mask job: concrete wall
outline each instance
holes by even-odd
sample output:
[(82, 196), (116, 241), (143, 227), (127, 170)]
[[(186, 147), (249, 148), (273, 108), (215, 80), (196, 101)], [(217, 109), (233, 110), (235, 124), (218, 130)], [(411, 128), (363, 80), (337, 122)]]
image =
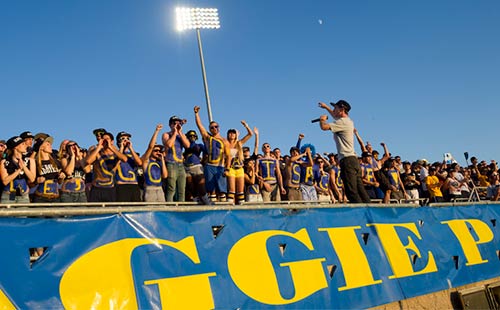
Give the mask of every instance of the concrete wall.
[(399, 301), (373, 308), (377, 310), (404, 310), (427, 309), (463, 309), (458, 292), (467, 289), (480, 287), (500, 281), (500, 277), (499, 277), (459, 287), (441, 291), (408, 299)]

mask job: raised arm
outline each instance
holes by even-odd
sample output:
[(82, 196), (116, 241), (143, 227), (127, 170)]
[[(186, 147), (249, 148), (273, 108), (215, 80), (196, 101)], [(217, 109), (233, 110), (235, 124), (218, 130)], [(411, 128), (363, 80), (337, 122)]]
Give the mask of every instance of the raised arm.
[(355, 127), (354, 130), (354, 135), (355, 135), (359, 145), (360, 145), (360, 147), (362, 151), (363, 152), (367, 152), (366, 145), (365, 147), (364, 142), (361, 137), (357, 129)]
[(312, 168), (313, 164), (313, 160), (310, 148), (308, 146), (306, 149), (306, 153), (308, 161), (306, 164), (306, 166), (311, 166)]
[(250, 138), (253, 134), (253, 133), (251, 129), (248, 125), (243, 119), (241, 122), (241, 123), (245, 128), (247, 130), (247, 134), (239, 141), (241, 141), (241, 145), (245, 144)]
[(162, 124), (157, 124), (154, 132), (151, 138), (147, 149), (141, 158), (143, 162), (144, 161), (149, 160), (149, 158), (151, 155), (153, 149), (156, 144), (157, 138), (160, 131), (162, 130), (163, 126)]
[(381, 142), (380, 144), (384, 149), (384, 155), (381, 160), (380, 158), (380, 163), (382, 164), (391, 157), (390, 154), (390, 153), (387, 146), (384, 142)]
[(254, 149), (254, 153), (253, 153), (256, 157), (258, 154), (259, 137), (259, 131), (257, 127), (254, 127), (255, 139)]
[(318, 105), (319, 107), (324, 109), (328, 111), (330, 115), (334, 118), (335, 117), (333, 113), (333, 109), (328, 105), (322, 102), (319, 102)]
[(302, 141), (305, 136), (303, 135), (305, 134), (300, 133), (298, 136), (298, 140), (297, 141), (296, 146), (300, 151), (301, 143)]
[(207, 131), (203, 125), (200, 118), (199, 114), (200, 108), (199, 106), (195, 106), (194, 108), (195, 120), (197, 126), (203, 139), (207, 139), (209, 136), (209, 135)]

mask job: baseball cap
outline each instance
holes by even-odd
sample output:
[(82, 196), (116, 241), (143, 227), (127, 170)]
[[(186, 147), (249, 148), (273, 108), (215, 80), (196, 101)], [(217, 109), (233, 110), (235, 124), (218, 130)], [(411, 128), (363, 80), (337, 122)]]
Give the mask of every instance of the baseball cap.
[(162, 151), (163, 153), (164, 147), (164, 146), (160, 144), (157, 144), (153, 147), (159, 149), (161, 153)]
[(118, 142), (122, 137), (129, 137), (130, 139), (131, 135), (131, 134), (124, 131), (122, 131), (117, 134), (117, 138)]
[(169, 125), (178, 121), (182, 123), (183, 121), (182, 119), (177, 116), (173, 115), (175, 116), (170, 117), (169, 121)]
[(367, 151), (363, 152), (362, 153), (362, 157), (370, 157), (373, 155), (369, 152), (365, 152)]
[(93, 134), (96, 136), (102, 136), (103, 134), (107, 132), (104, 128), (98, 128), (93, 130)]
[(332, 102), (330, 103), (332, 106), (344, 109), (345, 112), (349, 112), (351, 110), (351, 106), (350, 105), (347, 101), (343, 100), (340, 100), (335, 103)]
[(33, 134), (29, 131), (26, 131), (22, 133), (21, 132), (20, 136), (23, 140), (26, 139), (30, 138), (34, 138)]
[(23, 139), (19, 136), (14, 136), (7, 140), (7, 145), (8, 149), (13, 149), (22, 143), (23, 143)]

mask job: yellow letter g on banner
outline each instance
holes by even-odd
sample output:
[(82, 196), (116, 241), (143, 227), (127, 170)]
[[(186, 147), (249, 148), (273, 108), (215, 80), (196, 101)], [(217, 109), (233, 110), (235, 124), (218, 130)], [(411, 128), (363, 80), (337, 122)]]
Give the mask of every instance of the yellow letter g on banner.
[(281, 267), (288, 267), (290, 271), (295, 290), (295, 295), (290, 299), (284, 299), (280, 292), (278, 283), (274, 268), (268, 254), (266, 245), (268, 239), (274, 236), (288, 236), (300, 242), (307, 247), (310, 251), (314, 250), (312, 243), (305, 228), (294, 233), (290, 233), (285, 231), (272, 230), (257, 232), (246, 236), (237, 242), (230, 251), (228, 258), (228, 268), (231, 276), (234, 282), (240, 290), (248, 296), (262, 303), (274, 305), (283, 305), (292, 303), (301, 300), (322, 289), (327, 287), (326, 277), (322, 263), (325, 259), (321, 258), (290, 262), (280, 264)]
[(60, 290), (61, 300), (65, 309), (96, 309), (100, 308), (109, 309), (138, 309), (133, 277), (130, 262), (132, 252), (139, 246), (155, 244), (168, 246), (179, 250), (196, 264), (200, 263), (194, 239), (191, 235), (177, 242), (159, 239), (145, 239), (139, 238), (119, 240), (99, 247), (87, 253), (74, 262), (65, 272), (60, 283)]

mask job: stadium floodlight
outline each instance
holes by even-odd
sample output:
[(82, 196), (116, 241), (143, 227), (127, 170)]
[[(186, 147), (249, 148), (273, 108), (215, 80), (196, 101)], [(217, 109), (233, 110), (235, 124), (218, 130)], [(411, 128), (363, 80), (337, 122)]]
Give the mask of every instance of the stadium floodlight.
[(177, 7), (176, 12), (177, 30), (180, 31), (196, 29), (197, 35), (198, 45), (203, 79), (209, 122), (213, 122), (210, 100), (204, 60), (202, 44), (201, 40), (200, 29), (216, 29), (220, 28), (220, 24), (219, 20), (218, 11), (216, 8), (195, 8)]

